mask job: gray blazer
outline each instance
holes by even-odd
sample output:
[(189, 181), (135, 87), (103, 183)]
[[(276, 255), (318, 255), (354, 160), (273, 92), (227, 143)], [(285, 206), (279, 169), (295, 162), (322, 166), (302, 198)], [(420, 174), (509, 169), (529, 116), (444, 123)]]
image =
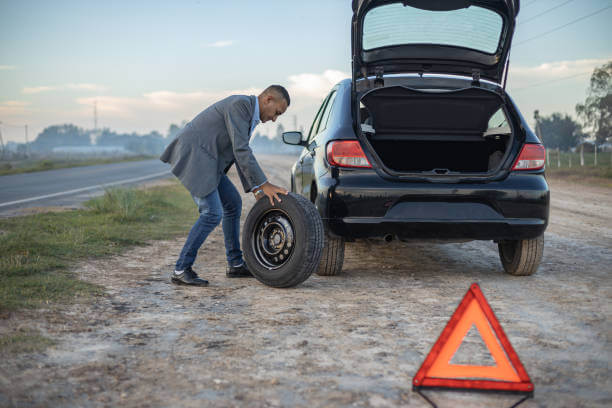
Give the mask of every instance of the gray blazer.
[(256, 96), (233, 95), (213, 104), (199, 114), (181, 130), (161, 155), (160, 160), (171, 165), (171, 171), (195, 197), (204, 197), (216, 189), (223, 174), (236, 162), (239, 176), (245, 192), (266, 181), (266, 177), (257, 162), (249, 146), (251, 122), (257, 100)]

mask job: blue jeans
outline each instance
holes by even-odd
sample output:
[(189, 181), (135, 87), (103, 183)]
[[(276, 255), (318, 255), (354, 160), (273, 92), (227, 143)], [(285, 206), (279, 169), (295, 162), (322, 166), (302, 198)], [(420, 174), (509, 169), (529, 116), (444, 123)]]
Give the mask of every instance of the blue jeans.
[(199, 249), (207, 237), (221, 221), (223, 230), (227, 261), (229, 266), (240, 266), (243, 262), (239, 239), (242, 202), (240, 195), (227, 176), (223, 175), (216, 190), (202, 198), (193, 196), (200, 215), (190, 231), (175, 267), (176, 270), (182, 270), (193, 265)]

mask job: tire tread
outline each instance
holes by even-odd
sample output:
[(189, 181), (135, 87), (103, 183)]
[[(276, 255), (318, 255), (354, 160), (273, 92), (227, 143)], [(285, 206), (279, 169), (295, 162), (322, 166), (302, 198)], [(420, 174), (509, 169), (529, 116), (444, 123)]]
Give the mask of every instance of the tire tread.
[(333, 238), (326, 234), (326, 241), (322, 252), (320, 264), (316, 274), (320, 276), (333, 276), (337, 275), (341, 272), (343, 264), (344, 256), (345, 242), (343, 238)]
[[(537, 271), (543, 255), (544, 239), (543, 235), (536, 237), (537, 238), (505, 242), (500, 242), (498, 245), (501, 262), (506, 273), (515, 276), (528, 276), (533, 274)], [(514, 245), (514, 257), (510, 260), (506, 259), (505, 252), (506, 252), (505, 245)]]
[[(306, 230), (306, 241), (301, 244), (305, 247), (299, 250), (307, 254), (302, 262), (291, 270), (284, 279), (271, 279), (266, 277), (264, 273), (258, 273), (255, 258), (252, 253), (251, 246), (246, 244), (252, 231), (247, 231), (252, 226), (250, 221), (251, 213), (249, 213), (243, 232), (243, 248), (246, 261), (255, 277), (261, 282), (267, 285), (279, 288), (286, 288), (295, 286), (303, 282), (311, 276), (318, 266), (324, 244), (324, 231), (323, 224), (317, 209), (312, 203), (300, 195), (293, 193), (287, 194), (294, 202), (297, 205), (299, 213), (304, 217), (304, 222)], [(256, 208), (259, 209), (265, 209), (265, 204), (261, 204), (257, 207), (257, 202), (251, 212)]]

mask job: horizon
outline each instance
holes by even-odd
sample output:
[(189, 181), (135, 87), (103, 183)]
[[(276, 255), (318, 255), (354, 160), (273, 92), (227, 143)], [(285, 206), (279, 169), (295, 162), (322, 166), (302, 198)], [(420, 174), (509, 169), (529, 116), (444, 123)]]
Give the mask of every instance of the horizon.
[[(0, 3), (4, 21), (0, 32), (5, 40), (0, 55), (0, 128), (4, 141), (24, 142), (24, 125), (28, 125), (30, 143), (45, 127), (70, 123), (85, 129), (94, 129), (94, 102), (97, 103), (98, 129), (108, 128), (119, 133), (148, 133), (155, 130), (166, 136), (169, 125), (188, 121), (214, 101), (233, 93), (256, 94), (272, 83), (279, 83), (289, 90), (293, 103), (277, 123), (261, 124), (254, 131), (273, 137), (279, 122), (287, 130), (308, 129), (322, 100), (336, 82), (350, 76), (350, 2), (311, 1), (305, 4), (274, 1), (256, 4), (243, 0), (222, 4), (205, 1), (151, 2), (88, 4), (73, 1)], [(537, 109), (545, 117), (557, 112), (576, 118), (574, 105), (584, 101), (593, 69), (612, 59), (612, 47), (609, 42), (612, 31), (607, 25), (612, 8), (608, 0), (527, 0), (522, 2), (510, 57), (507, 90), (529, 123), (533, 125), (533, 111)]]

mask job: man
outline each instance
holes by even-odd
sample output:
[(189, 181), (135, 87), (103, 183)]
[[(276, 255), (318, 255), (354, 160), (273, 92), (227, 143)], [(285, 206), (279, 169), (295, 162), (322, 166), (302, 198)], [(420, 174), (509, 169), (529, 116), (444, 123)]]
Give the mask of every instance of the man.
[(199, 114), (181, 130), (175, 139), (168, 146), (160, 158), (164, 162), (171, 164), (173, 173), (190, 192), (198, 208), (200, 216), (190, 231), (171, 276), (171, 282), (178, 284), (208, 286), (208, 281), (200, 278), (192, 269), (198, 250), (212, 230), (222, 221), (227, 261), (226, 276), (230, 278), (251, 277), (251, 273), (243, 261), (239, 242), (240, 220), (242, 205), (240, 195), (226, 174), (234, 161), (245, 192), (253, 192), (257, 200), (266, 196), (274, 206), (274, 199), (280, 202), (279, 193), (288, 194), (287, 190), (269, 183), (257, 162), (248, 144), (252, 130), (260, 122), (274, 121), (289, 107), (290, 99), (285, 88), (279, 85), (271, 85), (258, 96), (232, 95), (210, 106)]

